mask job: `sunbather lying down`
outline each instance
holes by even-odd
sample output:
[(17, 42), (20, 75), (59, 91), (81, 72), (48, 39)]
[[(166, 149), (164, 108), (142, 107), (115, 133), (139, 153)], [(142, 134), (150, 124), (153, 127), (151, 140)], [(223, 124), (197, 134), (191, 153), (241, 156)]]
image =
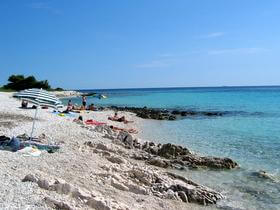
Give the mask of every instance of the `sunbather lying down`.
[(133, 121), (129, 121), (125, 119), (125, 116), (119, 117), (118, 118), (117, 113), (115, 113), (114, 117), (108, 117), (108, 120), (120, 122), (124, 122), (125, 124), (129, 123), (133, 123)]
[(129, 133), (136, 134), (139, 132), (137, 131), (136, 130), (131, 128), (132, 129), (128, 129), (120, 128), (110, 125), (112, 126), (108, 126), (114, 131), (124, 131)]
[(83, 124), (83, 118), (84, 117), (80, 116), (78, 118), (73, 120), (73, 122), (75, 122), (79, 124)]

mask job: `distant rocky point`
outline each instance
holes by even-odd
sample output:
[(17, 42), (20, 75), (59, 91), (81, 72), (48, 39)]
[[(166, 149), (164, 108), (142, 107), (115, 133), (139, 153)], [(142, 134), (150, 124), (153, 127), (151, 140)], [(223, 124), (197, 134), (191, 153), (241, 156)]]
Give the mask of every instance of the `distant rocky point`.
[(65, 98), (70, 97), (77, 97), (82, 95), (83, 94), (77, 91), (53, 91), (52, 93), (56, 95), (57, 97), (62, 98), (67, 97)]

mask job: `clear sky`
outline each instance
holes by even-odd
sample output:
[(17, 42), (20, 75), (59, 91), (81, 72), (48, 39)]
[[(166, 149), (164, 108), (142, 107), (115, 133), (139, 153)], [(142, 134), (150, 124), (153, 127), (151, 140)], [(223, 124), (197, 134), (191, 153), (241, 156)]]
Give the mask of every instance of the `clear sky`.
[(280, 85), (280, 0), (123, 0), (0, 0), (0, 84), (5, 84), (9, 75), (14, 74), (34, 75), (39, 79), (48, 79), (51, 85), (71, 89), (108, 88), (149, 87), (247, 85)]

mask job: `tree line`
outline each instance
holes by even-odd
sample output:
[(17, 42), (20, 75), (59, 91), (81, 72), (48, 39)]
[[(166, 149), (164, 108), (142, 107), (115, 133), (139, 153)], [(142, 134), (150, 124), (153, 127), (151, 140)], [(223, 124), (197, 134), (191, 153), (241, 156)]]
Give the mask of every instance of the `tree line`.
[(8, 79), (8, 83), (2, 87), (2, 89), (19, 91), (22, 90), (32, 88), (41, 88), (47, 90), (54, 90), (59, 91), (64, 90), (61, 88), (57, 88), (53, 89), (49, 84), (48, 80), (43, 80), (39, 81), (33, 76), (29, 76), (25, 77), (24, 75), (11, 75)]

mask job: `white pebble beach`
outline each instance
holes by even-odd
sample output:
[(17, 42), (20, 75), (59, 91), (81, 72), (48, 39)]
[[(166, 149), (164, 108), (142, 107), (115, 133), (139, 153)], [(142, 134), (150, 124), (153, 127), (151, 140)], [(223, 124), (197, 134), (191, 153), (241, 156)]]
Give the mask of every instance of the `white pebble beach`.
[[(196, 204), (184, 203), (176, 200), (159, 198), (148, 193), (141, 193), (137, 191), (130, 190), (130, 186), (138, 183), (133, 183), (129, 176), (129, 171), (134, 170), (144, 170), (159, 174), (165, 171), (164, 169), (148, 165), (144, 162), (130, 159), (129, 154), (136, 152), (113, 143), (110, 139), (104, 138), (103, 134), (95, 131), (94, 126), (84, 126), (73, 122), (73, 119), (77, 118), (79, 114), (74, 117), (62, 116), (52, 113), (53, 109), (39, 109), (34, 132), (34, 136), (38, 136), (42, 134), (46, 134), (48, 144), (57, 144), (61, 147), (57, 152), (51, 153), (43, 151), (39, 157), (25, 156), (18, 152), (13, 152), (0, 150), (0, 163), (1, 167), (0, 178), (1, 189), (0, 209), (51, 209), (55, 208), (74, 209), (183, 209), (204, 209), (215, 208), (215, 206), (209, 207), (200, 206)], [(30, 134), (32, 126), (32, 121), (35, 109), (20, 109), (20, 101), (13, 98), (11, 93), (0, 93), (0, 135), (11, 137), (23, 134)], [(88, 112), (86, 111), (81, 114), (85, 120), (91, 119), (111, 125), (123, 128), (133, 128), (139, 131), (140, 125), (144, 120), (137, 117), (132, 113), (128, 113), (120, 112), (119, 115), (124, 115), (127, 119), (135, 122), (126, 124), (117, 122), (112, 122), (106, 118), (113, 115), (113, 111), (100, 111)], [(34, 182), (29, 181), (25, 182), (22, 181), (26, 175), (31, 175), (42, 180), (46, 180), (50, 183), (66, 183), (71, 189), (64, 193), (57, 190), (49, 190)], [(107, 152), (100, 153), (94, 146), (101, 144), (109, 148)], [(107, 157), (119, 157), (121, 163), (115, 163)], [(85, 142), (92, 142), (91, 146), (85, 145)], [(145, 192), (145, 185), (140, 188)]]

